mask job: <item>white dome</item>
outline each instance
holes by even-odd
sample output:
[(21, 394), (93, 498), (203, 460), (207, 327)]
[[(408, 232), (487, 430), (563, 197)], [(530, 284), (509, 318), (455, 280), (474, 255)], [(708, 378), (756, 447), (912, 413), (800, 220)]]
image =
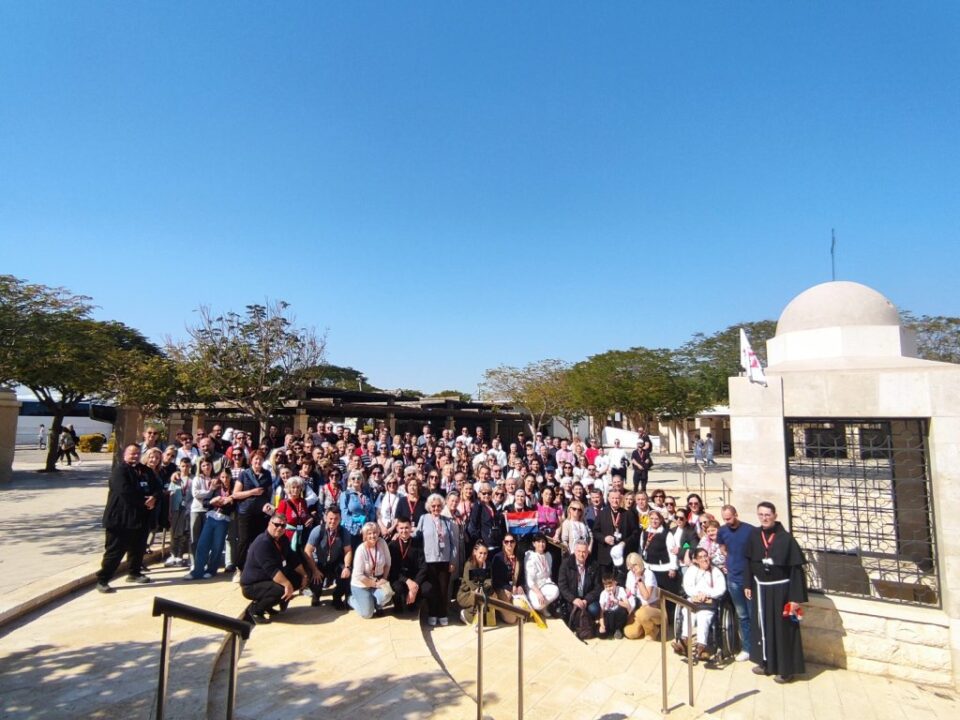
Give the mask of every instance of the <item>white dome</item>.
[(820, 284), (806, 290), (794, 298), (783, 311), (778, 321), (776, 336), (799, 331), (836, 327), (859, 326), (900, 326), (899, 312), (894, 304), (879, 292), (859, 283), (847, 281), (834, 281)]

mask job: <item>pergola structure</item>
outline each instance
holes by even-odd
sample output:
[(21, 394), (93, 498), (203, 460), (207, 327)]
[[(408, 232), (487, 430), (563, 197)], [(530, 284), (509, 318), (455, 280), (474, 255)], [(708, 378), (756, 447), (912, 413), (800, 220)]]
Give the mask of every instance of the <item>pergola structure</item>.
[[(450, 397), (412, 397), (388, 393), (324, 388), (309, 388), (301, 398), (286, 400), (272, 419), (279, 429), (305, 432), (319, 421), (343, 422), (354, 418), (358, 425), (386, 426), (392, 434), (409, 431), (419, 434), (423, 425), (430, 424), (438, 435), (440, 429), (447, 428), (452, 430), (467, 426), (472, 434), (478, 426), (483, 428), (487, 437), (501, 436), (506, 443), (520, 431), (528, 431), (523, 416), (512, 409), (485, 402), (466, 402)], [(215, 424), (246, 430), (259, 440), (260, 429), (256, 420), (223, 402), (198, 404), (186, 410), (170, 413), (167, 425), (168, 438), (180, 430), (192, 431), (201, 426), (208, 430)]]

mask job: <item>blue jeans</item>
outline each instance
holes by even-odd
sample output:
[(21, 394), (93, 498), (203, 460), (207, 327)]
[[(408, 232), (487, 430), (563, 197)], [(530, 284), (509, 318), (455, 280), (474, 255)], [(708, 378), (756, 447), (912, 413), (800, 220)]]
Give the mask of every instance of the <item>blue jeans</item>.
[(751, 602), (746, 599), (744, 592), (744, 584), (727, 579), (727, 589), (733, 602), (739, 622), (742, 650), (750, 651), (751, 622), (750, 611)]
[(372, 588), (355, 586), (351, 585), (351, 595), (347, 603), (363, 618), (366, 619), (372, 618), (377, 608), (382, 608), (385, 603), (383, 597), (383, 590), (379, 588), (376, 589)]
[(200, 578), (206, 573), (213, 575), (217, 573), (224, 547), (230, 520), (217, 520), (208, 516), (205, 521), (198, 541), (194, 567), (191, 573), (195, 578)]

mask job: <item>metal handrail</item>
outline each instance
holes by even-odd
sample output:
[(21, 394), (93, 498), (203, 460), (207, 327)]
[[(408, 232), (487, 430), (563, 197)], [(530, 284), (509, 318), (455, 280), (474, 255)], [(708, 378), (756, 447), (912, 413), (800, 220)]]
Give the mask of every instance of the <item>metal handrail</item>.
[(227, 720), (233, 719), (235, 709), (237, 682), (237, 673), (240, 649), (240, 641), (248, 639), (253, 626), (251, 623), (155, 596), (152, 612), (153, 617), (163, 615), (163, 625), (158, 687), (156, 720), (164, 720), (164, 703), (169, 667), (169, 647), (170, 631), (173, 618), (178, 618), (219, 629), (231, 633), (231, 668), (228, 687)]
[[(660, 624), (661, 658), (662, 702), (661, 713), (668, 714), (667, 669), (667, 649), (666, 630), (668, 626), (666, 604), (668, 600), (687, 609), (688, 613), (692, 613), (695, 608), (694, 604), (687, 599), (661, 588), (659, 592)], [(693, 638), (688, 636), (687, 649), (688, 687), (688, 705), (694, 708), (693, 663), (692, 651), (694, 643), (689, 641)], [(692, 614), (690, 624), (692, 636)], [(675, 637), (678, 629), (674, 627)]]
[(487, 596), (481, 588), (476, 591), (476, 596), (480, 606), (478, 617), (477, 692), (477, 720), (483, 720), (483, 642), (485, 614), (490, 606), (507, 615), (513, 615), (517, 621), (518, 633), (518, 687), (517, 691), (518, 703), (518, 720), (523, 720), (523, 625), (532, 618), (533, 614), (531, 610), (524, 609), (507, 602)]

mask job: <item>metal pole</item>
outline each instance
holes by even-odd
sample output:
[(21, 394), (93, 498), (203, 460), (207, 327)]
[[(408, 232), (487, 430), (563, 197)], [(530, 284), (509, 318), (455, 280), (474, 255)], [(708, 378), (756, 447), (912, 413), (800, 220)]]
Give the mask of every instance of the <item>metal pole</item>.
[(694, 707), (693, 676), (693, 649), (694, 645), (693, 638), (693, 617), (692, 608), (687, 607), (686, 610), (687, 628), (688, 680), (688, 699), (690, 707)]
[(668, 625), (667, 621), (666, 598), (661, 594), (659, 598), (660, 612), (661, 667), (662, 701), (662, 705), (661, 712), (665, 715), (668, 711), (667, 684), (667, 654), (666, 645), (667, 639), (666, 637)]
[(163, 615), (163, 624), (158, 688), (157, 701), (157, 709), (156, 716), (157, 720), (163, 720), (164, 716), (164, 700), (166, 687), (168, 678), (169, 662), (169, 638), (172, 619), (169, 615)]
[(518, 621), (518, 720), (523, 720), (523, 709), (524, 705), (523, 698), (523, 631), (524, 621), (521, 617)]
[(478, 625), (477, 632), (478, 636), (477, 665), (477, 720), (483, 720), (483, 641), (484, 619), (486, 608), (485, 597), (481, 596), (480, 610), (480, 614), (478, 618)]
[(236, 633), (232, 633), (230, 661), (231, 662), (228, 689), (227, 714), (227, 720), (233, 720), (235, 710), (239, 656), (240, 652), (240, 636)]

